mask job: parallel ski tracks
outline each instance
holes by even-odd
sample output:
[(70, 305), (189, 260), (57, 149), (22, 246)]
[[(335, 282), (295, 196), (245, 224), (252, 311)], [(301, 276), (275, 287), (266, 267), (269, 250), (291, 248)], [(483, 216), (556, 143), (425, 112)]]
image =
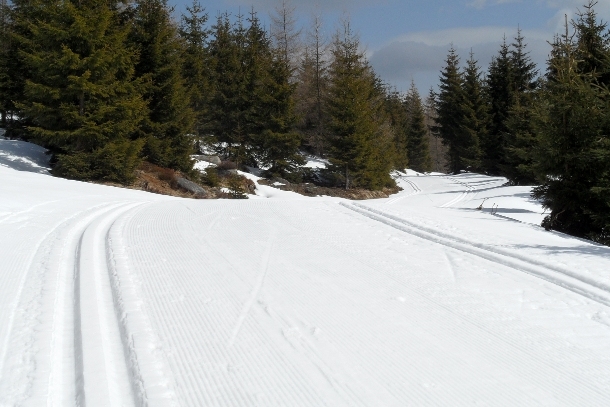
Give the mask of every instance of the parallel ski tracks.
[[(22, 285), (27, 280), (34, 283), (24, 292), (19, 294), (20, 311), (18, 325), (32, 328), (22, 332), (10, 330), (3, 348), (4, 355), (14, 349), (24, 353), (21, 358), (32, 362), (18, 368), (14, 380), (3, 380), (3, 385), (10, 386), (10, 382), (21, 383), (21, 388), (3, 392), (0, 402), (16, 406), (44, 397), (48, 406), (149, 406), (133, 346), (133, 329), (127, 326), (127, 314), (123, 305), (120, 280), (113, 264), (113, 252), (110, 231), (115, 220), (142, 203), (123, 202), (105, 204), (72, 216), (55, 227), (40, 243)], [(0, 374), (6, 376), (17, 360), (12, 360), (8, 365), (0, 364)], [(30, 344), (24, 348), (23, 340)], [(176, 403), (163, 403), (168, 407)], [(35, 322), (48, 320), (52, 323)], [(0, 362), (6, 362), (5, 356)]]
[(571, 270), (547, 263), (543, 261), (514, 255), (511, 251), (481, 243), (476, 243), (437, 231), (430, 228), (361, 204), (349, 204), (341, 203), (341, 205), (371, 219), (378, 221), (405, 232), (433, 242), (465, 252), (530, 274), (584, 296), (603, 305), (610, 306), (610, 286), (602, 282), (596, 281)]

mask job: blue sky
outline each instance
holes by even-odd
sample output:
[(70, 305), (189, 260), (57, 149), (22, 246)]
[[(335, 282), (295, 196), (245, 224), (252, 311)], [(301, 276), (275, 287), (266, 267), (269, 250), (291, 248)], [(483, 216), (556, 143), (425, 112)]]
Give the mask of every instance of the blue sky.
[[(429, 88), (438, 84), (439, 74), (449, 47), (453, 43), (464, 61), (472, 49), (480, 65), (485, 69), (497, 51), (504, 35), (511, 41), (520, 26), (522, 30), (532, 57), (542, 72), (549, 49), (547, 42), (552, 40), (554, 33), (562, 32), (565, 13), (571, 18), (586, 0), (351, 0), (293, 0), (292, 4), (296, 6), (299, 22), (306, 30), (313, 14), (317, 12), (321, 14), (325, 24), (325, 32), (330, 38), (342, 16), (348, 16), (362, 43), (376, 72), (387, 82), (394, 85), (400, 90), (407, 90), (412, 79), (425, 95)], [(213, 19), (219, 12), (227, 11), (231, 13), (248, 12), (253, 6), (263, 20), (268, 20), (268, 15), (281, 0), (200, 0)], [(610, 0), (599, 0), (596, 10), (601, 18), (606, 21), (610, 19)], [(179, 14), (193, 0), (169, 0), (175, 7)]]

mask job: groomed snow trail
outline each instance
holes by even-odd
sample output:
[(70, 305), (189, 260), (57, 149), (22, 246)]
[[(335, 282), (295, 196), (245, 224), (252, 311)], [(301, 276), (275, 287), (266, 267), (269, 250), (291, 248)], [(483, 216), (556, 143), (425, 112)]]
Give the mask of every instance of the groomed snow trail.
[(540, 207), (529, 199), (529, 189), (503, 187), (504, 180), (472, 174), (453, 176), (402, 176), (403, 192), (390, 198), (356, 203), (327, 198), (307, 199), (270, 191), (265, 195), (280, 198), (243, 201), (184, 200), (46, 177), (0, 167), (0, 406), (411, 406), (540, 406), (610, 406), (610, 249), (544, 230), (536, 225), (542, 217)]

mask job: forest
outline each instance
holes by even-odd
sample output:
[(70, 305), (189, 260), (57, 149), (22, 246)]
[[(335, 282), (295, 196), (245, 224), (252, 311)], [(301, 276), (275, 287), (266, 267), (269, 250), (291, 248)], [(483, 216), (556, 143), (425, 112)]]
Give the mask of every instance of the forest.
[[(414, 83), (407, 93), (399, 92), (374, 72), (349, 21), (342, 21), (330, 39), (324, 35), (322, 16), (315, 16), (306, 30), (297, 27), (294, 7), (284, 0), (271, 16), (270, 28), (265, 27), (254, 9), (244, 15), (221, 14), (212, 19), (196, 0), (178, 20), (166, 0), (111, 1), (107, 0), (14, 0), (0, 4), (0, 127), (7, 129), (7, 135), (37, 143), (51, 150), (54, 174), (71, 179), (111, 181), (128, 184), (142, 161), (193, 174), (191, 155), (201, 149), (214, 152), (238, 168), (260, 168), (267, 177), (282, 177), (292, 182), (313, 181), (341, 188), (381, 189), (395, 185), (390, 171), (410, 168), (419, 172), (474, 172), (503, 176), (513, 185), (535, 185), (533, 195), (550, 211), (542, 226), (609, 245), (610, 234), (610, 31), (596, 16), (594, 0), (586, 3), (573, 21), (566, 21), (565, 31), (549, 41), (553, 47), (543, 71), (532, 62), (521, 30), (504, 42), (485, 71), (471, 52), (465, 63), (452, 47), (441, 72), (439, 89), (431, 89), (423, 100)], [(328, 169), (315, 175), (303, 168), (305, 153), (328, 159)]]

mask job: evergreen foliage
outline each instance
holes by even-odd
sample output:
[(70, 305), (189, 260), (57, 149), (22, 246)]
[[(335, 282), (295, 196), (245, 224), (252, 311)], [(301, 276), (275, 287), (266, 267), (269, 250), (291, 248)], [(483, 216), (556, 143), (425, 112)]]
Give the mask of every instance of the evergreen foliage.
[(29, 38), (21, 38), (29, 45), (21, 50), (21, 57), (28, 73), (24, 87), (23, 101), (17, 106), (30, 120), (28, 130), (32, 136), (54, 152), (57, 160), (55, 173), (77, 179), (100, 179), (127, 183), (139, 161), (140, 143), (133, 143), (129, 140), (141, 123), (147, 108), (138, 91), (138, 83), (133, 80), (136, 52), (126, 44), (128, 31), (119, 25), (116, 7), (108, 6), (108, 1), (90, 0), (78, 2), (65, 1), (47, 2), (38, 9), (39, 17), (34, 24), (30, 19), (28, 24)]
[(466, 170), (478, 168), (480, 157), (477, 134), (475, 129), (476, 123), (476, 118), (467, 96), (463, 75), (459, 67), (460, 59), (452, 46), (447, 57), (445, 66), (441, 74), (440, 92), (437, 107), (437, 131), (443, 142), (448, 148), (448, 164), (450, 172), (457, 173)]
[(195, 115), (195, 124), (194, 129), (195, 135), (200, 136), (204, 130), (203, 127), (207, 113), (207, 109), (211, 92), (209, 80), (210, 74), (208, 71), (210, 60), (208, 50), (208, 41), (209, 31), (206, 27), (208, 16), (197, 0), (193, 0), (192, 6), (187, 6), (187, 15), (183, 15), (179, 32), (180, 36), (184, 43), (184, 48), (182, 57), (183, 63), (183, 75), (186, 80), (186, 85), (190, 99), (190, 106)]
[(191, 108), (191, 98), (182, 76), (182, 44), (178, 35), (178, 30), (171, 18), (171, 12), (166, 0), (136, 0), (134, 13), (133, 30), (130, 37), (133, 45), (139, 50), (139, 60), (136, 66), (136, 76), (144, 82), (144, 97), (148, 104), (149, 113), (143, 125), (139, 136), (146, 139), (144, 150), (148, 160), (155, 164), (187, 172), (192, 169), (192, 163), (190, 159), (194, 146), (191, 135), (194, 129), (194, 114)]
[(379, 189), (394, 184), (388, 173), (393, 163), (387, 157), (392, 157), (389, 135), (383, 132), (383, 95), (378, 88), (375, 76), (359, 48), (359, 41), (346, 23), (342, 35), (337, 35), (332, 48), (333, 59), (329, 69), (330, 85), (327, 103), (330, 118), (329, 129), (331, 133), (329, 155), (332, 165), (331, 172), (344, 184), (346, 189), (352, 186), (373, 189)]
[(533, 153), (537, 143), (533, 128), (532, 115), (537, 96), (536, 94), (537, 86), (536, 78), (538, 74), (536, 66), (531, 60), (524, 39), (519, 29), (517, 36), (511, 46), (510, 58), (512, 70), (512, 103), (509, 109), (505, 124), (507, 131), (505, 137), (505, 149), (502, 162), (500, 166), (502, 174), (507, 177), (512, 184), (523, 185), (535, 185), (536, 178), (533, 166)]
[(543, 222), (543, 227), (591, 239), (606, 244), (610, 244), (610, 123), (610, 90), (602, 83), (610, 72), (610, 49), (607, 39), (607, 25), (598, 23), (593, 7), (595, 3), (590, 2), (574, 24), (576, 31), (576, 41), (567, 35), (555, 42), (549, 78), (546, 82), (536, 111), (535, 128), (540, 145), (536, 157), (536, 168), (541, 177), (542, 184), (534, 190), (534, 194), (551, 212)]
[(492, 61), (489, 67), (487, 78), (487, 90), (489, 102), (489, 117), (490, 115), (489, 129), (485, 137), (481, 141), (481, 145), (483, 153), (482, 169), (486, 172), (493, 175), (500, 175), (502, 172), (501, 167), (504, 163), (504, 155), (506, 144), (506, 137), (509, 130), (506, 124), (509, 112), (513, 103), (513, 67), (511, 61), (510, 50), (505, 38), (498, 54)]
[(432, 169), (432, 164), (427, 136), (428, 130), (425, 123), (425, 119), (424, 110), (420, 96), (413, 82), (407, 96), (405, 102), (406, 111), (408, 112), (408, 118), (406, 135), (409, 166), (412, 169), (419, 172), (430, 172)]

